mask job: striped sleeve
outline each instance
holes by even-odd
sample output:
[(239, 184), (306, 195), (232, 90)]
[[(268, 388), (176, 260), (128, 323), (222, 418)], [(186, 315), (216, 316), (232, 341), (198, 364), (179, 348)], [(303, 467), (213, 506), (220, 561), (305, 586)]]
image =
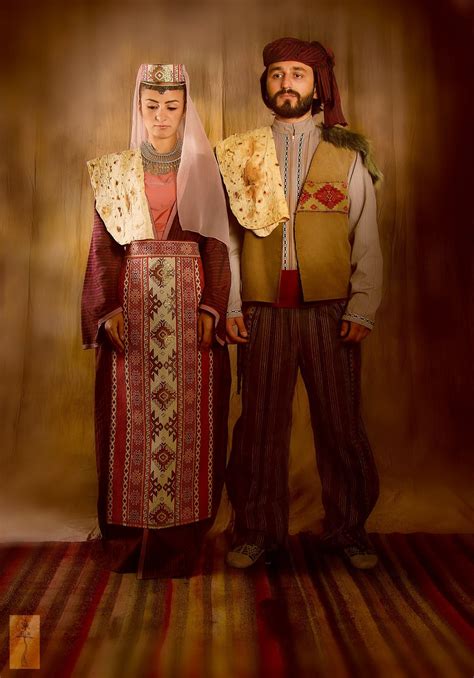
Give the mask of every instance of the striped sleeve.
[(225, 339), (225, 325), (227, 306), (229, 296), (230, 284), (230, 269), (228, 251), (226, 245), (218, 240), (213, 238), (203, 238), (200, 243), (201, 256), (203, 265), (205, 283), (200, 302), (200, 308), (211, 313), (216, 318), (216, 335), (222, 344)]
[(121, 303), (118, 288), (119, 277), (123, 258), (124, 248), (116, 242), (108, 232), (99, 214), (95, 210), (91, 242), (83, 287), (81, 315), (83, 348), (94, 348), (98, 346), (100, 340), (99, 333), (102, 323), (110, 317), (121, 310)]

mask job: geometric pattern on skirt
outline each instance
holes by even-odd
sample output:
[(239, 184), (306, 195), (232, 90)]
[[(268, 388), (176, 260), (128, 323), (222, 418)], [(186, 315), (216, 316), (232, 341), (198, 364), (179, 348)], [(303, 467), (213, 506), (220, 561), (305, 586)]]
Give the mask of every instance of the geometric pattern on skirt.
[(110, 435), (107, 522), (134, 527), (162, 528), (195, 522), (210, 517), (212, 509), (213, 417), (212, 403), (213, 351), (200, 351), (197, 345), (197, 313), (203, 285), (202, 268), (197, 242), (135, 241), (128, 247), (123, 274), (124, 353), (114, 352), (112, 364), (112, 394)]

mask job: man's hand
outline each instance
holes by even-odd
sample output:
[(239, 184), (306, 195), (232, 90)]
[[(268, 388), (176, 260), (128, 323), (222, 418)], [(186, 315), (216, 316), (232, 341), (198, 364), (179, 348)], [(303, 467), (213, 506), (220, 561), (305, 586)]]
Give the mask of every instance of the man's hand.
[(238, 316), (226, 319), (226, 337), (227, 343), (232, 344), (241, 343), (239, 344), (248, 343), (248, 333), (246, 328), (245, 321), (243, 316)]
[(360, 343), (363, 339), (367, 337), (370, 332), (370, 330), (364, 326), (354, 322), (350, 322), (343, 320), (341, 325), (340, 336), (343, 342), (349, 342)]
[(214, 330), (214, 324), (215, 320), (213, 315), (205, 311), (200, 311), (198, 317), (198, 344), (199, 348), (207, 350), (211, 345), (213, 340)]
[(114, 348), (123, 353), (125, 347), (124, 344), (124, 320), (123, 313), (120, 311), (105, 322), (104, 327), (106, 333)]

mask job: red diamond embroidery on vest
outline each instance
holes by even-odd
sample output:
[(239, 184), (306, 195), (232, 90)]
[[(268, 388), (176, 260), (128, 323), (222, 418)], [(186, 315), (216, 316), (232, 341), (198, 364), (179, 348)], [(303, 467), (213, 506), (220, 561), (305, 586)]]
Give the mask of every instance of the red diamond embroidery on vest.
[(334, 182), (321, 184), (308, 180), (305, 184), (300, 196), (298, 206), (298, 211), (331, 211), (348, 213), (348, 197), (347, 182)]
[(330, 184), (326, 184), (315, 193), (313, 194), (316, 199), (324, 205), (330, 209), (333, 209), (337, 205), (344, 199), (344, 195), (336, 188)]

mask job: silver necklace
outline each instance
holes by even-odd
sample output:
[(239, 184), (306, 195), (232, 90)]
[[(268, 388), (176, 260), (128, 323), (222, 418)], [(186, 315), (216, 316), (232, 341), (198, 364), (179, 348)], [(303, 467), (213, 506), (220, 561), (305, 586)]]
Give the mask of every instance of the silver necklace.
[(175, 147), (169, 153), (159, 153), (148, 140), (141, 143), (141, 152), (144, 169), (144, 171), (159, 175), (171, 172), (177, 172), (180, 163), (182, 148), (182, 140), (179, 139)]

